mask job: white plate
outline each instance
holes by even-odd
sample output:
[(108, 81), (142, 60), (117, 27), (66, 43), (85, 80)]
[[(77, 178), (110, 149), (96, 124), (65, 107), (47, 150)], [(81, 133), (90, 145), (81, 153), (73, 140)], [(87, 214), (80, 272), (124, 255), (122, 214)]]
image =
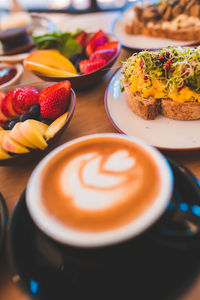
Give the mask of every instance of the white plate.
[(161, 115), (160, 115), (154, 120), (144, 120), (139, 117), (131, 111), (126, 102), (125, 95), (120, 91), (120, 86), (121, 68), (115, 74), (108, 85), (105, 95), (105, 108), (109, 118), (114, 126), (119, 132), (124, 133), (131, 136), (135, 136), (140, 138), (147, 142), (151, 145), (157, 147), (161, 149), (172, 150), (181, 150), (200, 149), (200, 120), (188, 121), (182, 121), (169, 119)]
[(124, 29), (123, 21), (126, 16), (128, 12), (129, 11), (126, 11), (121, 15), (113, 22), (112, 29), (111, 31), (119, 38), (123, 46), (129, 49), (135, 50), (148, 49), (156, 49), (171, 46), (178, 46), (193, 45), (197, 43), (198, 42), (193, 41), (187, 42), (189, 41), (177, 41), (168, 39), (160, 38), (149, 37), (142, 35), (131, 35), (126, 33)]
[(13, 55), (5, 56), (0, 56), (0, 62), (7, 63), (14, 63), (21, 62), (30, 54), (28, 53), (22, 53)]

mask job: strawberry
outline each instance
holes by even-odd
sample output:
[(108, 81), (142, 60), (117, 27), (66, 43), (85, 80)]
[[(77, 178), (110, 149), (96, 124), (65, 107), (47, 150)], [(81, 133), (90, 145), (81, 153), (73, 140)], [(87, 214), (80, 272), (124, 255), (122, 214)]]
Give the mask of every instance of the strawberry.
[(93, 52), (100, 46), (106, 43), (107, 39), (107, 37), (103, 36), (102, 36), (97, 39), (93, 40), (90, 42), (88, 44), (85, 51), (88, 57), (90, 57)]
[(101, 45), (95, 50), (110, 49), (118, 49), (119, 45), (119, 42), (117, 41), (110, 41), (112, 42), (108, 42), (103, 45)]
[(3, 114), (7, 117), (12, 119), (13, 118), (18, 116), (17, 112), (14, 110), (13, 106), (12, 102), (13, 104), (13, 92), (15, 91), (12, 91), (6, 95), (6, 98), (5, 96), (1, 105), (1, 107)]
[(39, 104), (38, 103), (39, 95), (39, 91), (36, 89), (30, 86), (29, 86), (22, 88), (18, 88), (13, 91), (13, 107), (16, 112), (20, 114), (22, 114), (28, 112), (31, 106)]
[(86, 31), (82, 31), (77, 35), (76, 35), (74, 39), (79, 43), (80, 43), (83, 49), (85, 48), (88, 36), (88, 33), (84, 32)]
[(82, 60), (80, 63), (79, 68), (80, 66), (80, 71), (84, 74), (90, 73), (95, 71), (99, 69), (106, 64), (106, 60), (104, 59), (96, 59), (94, 60)]
[(0, 100), (4, 98), (5, 98), (6, 95), (7, 94), (1, 91), (0, 92)]
[(60, 116), (65, 113), (66, 110), (69, 103), (69, 97), (71, 90), (71, 83), (68, 81), (62, 81), (46, 89), (40, 93), (40, 112), (42, 117), (47, 119), (54, 120)]
[(21, 88), (17, 88), (13, 90), (12, 102), (13, 108), (18, 114), (23, 114), (28, 112), (24, 110), (23, 109), (18, 107), (18, 105), (16, 105), (17, 101), (16, 102), (17, 96), (17, 95), (21, 90)]
[(91, 41), (97, 39), (102, 36), (106, 36), (107, 35), (103, 32), (104, 31), (100, 29), (99, 31), (98, 31), (94, 34), (92, 36), (90, 40)]
[(40, 104), (49, 96), (56, 91), (57, 91), (64, 88), (65, 90), (66, 95), (67, 93), (66, 97), (69, 97), (71, 90), (71, 83), (68, 81), (61, 81), (57, 83), (48, 87), (41, 92), (40, 93), (39, 98), (39, 102)]
[(100, 46), (106, 43), (108, 39), (105, 33), (101, 30), (100, 30), (95, 34), (94, 34), (87, 45), (85, 52), (89, 58), (91, 54)]
[(5, 93), (0, 91), (0, 121), (3, 125), (8, 119), (3, 113), (1, 109), (1, 106), (4, 99), (6, 95)]
[(7, 94), (1, 91), (0, 92), (0, 100), (1, 104), (2, 102), (7, 95)]
[(116, 53), (117, 51), (117, 49), (112, 49), (112, 48), (110, 49), (104, 49), (95, 51), (90, 57), (90, 60), (93, 60), (102, 58), (106, 60), (107, 63)]

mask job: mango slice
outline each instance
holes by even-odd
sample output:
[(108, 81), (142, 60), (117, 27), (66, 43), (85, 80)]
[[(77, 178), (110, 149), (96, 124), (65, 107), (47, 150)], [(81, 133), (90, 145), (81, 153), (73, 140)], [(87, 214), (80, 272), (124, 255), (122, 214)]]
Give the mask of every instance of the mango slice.
[(11, 130), (9, 135), (10, 135), (11, 138), (22, 145), (27, 147), (30, 148), (36, 148), (35, 145), (32, 144), (21, 132), (19, 127), (21, 126), (19, 125), (23, 123), (21, 122), (17, 122), (19, 123), (16, 123), (12, 130)]
[(32, 144), (37, 148), (44, 150), (48, 145), (43, 137), (48, 127), (47, 125), (35, 120), (26, 120), (26, 121), (21, 123), (19, 127), (19, 129), (22, 135)]
[(1, 130), (0, 133), (0, 146), (2, 142), (5, 135), (10, 133), (10, 130)]
[(48, 129), (48, 125), (39, 121), (31, 119), (30, 119), (26, 121), (25, 121), (28, 125), (34, 127), (39, 131), (42, 136), (44, 136), (47, 129)]
[(0, 148), (0, 159), (2, 159), (10, 157), (10, 156), (1, 146)]
[(7, 153), (8, 152), (4, 150), (1, 145), (4, 137), (6, 135), (4, 134), (9, 134), (9, 131), (1, 130), (0, 135), (0, 159), (3, 159), (11, 156)]
[[(37, 50), (29, 55), (24, 61), (24, 66), (40, 73), (48, 75), (56, 76), (73, 76), (68, 74), (77, 74), (76, 68), (74, 66), (69, 60), (59, 53), (59, 51), (55, 50)], [(57, 73), (60, 71), (62, 73)], [(66, 71), (68, 75), (65, 74)]]
[(23, 153), (27, 153), (30, 151), (27, 148), (18, 143), (9, 136), (9, 134), (5, 134), (5, 135), (2, 142), (2, 148), (6, 151), (18, 154)]
[(68, 115), (68, 112), (65, 113), (58, 118), (53, 122), (51, 124), (46, 131), (45, 136), (46, 140), (47, 139), (54, 137), (55, 135), (64, 124), (67, 119)]
[(77, 74), (71, 73), (64, 71), (63, 71), (56, 69), (40, 64), (33, 62), (27, 62), (25, 66), (27, 68), (37, 72), (44, 75), (55, 77), (73, 77), (77, 76)]

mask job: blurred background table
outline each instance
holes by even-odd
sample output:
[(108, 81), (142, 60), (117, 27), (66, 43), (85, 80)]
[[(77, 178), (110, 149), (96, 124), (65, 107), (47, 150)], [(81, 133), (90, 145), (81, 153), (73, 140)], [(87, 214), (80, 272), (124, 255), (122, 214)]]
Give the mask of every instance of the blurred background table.
[[(77, 93), (77, 104), (75, 112), (69, 127), (67, 128), (62, 137), (55, 146), (57, 146), (77, 137), (94, 133), (109, 132), (116, 132), (116, 131), (110, 122), (105, 112), (104, 105), (104, 93), (109, 80), (116, 68), (120, 66), (120, 60), (123, 60), (132, 54), (127, 50), (123, 49), (117, 61), (104, 80), (96, 86), (88, 90)], [(30, 175), (38, 162), (38, 161), (26, 165), (22, 165), (15, 167), (0, 167), (0, 190), (5, 198), (10, 214), (16, 202), (26, 186)], [(60, 29), (67, 27), (68, 20), (72, 18), (76, 18), (77, 26), (82, 27), (83, 23), (88, 30), (101, 28), (108, 32), (109, 32), (112, 23), (118, 13), (118, 12), (107, 13), (84, 15), (87, 19), (89, 23), (85, 24), (85, 18), (63, 14), (62, 15), (54, 14), (48, 16), (53, 22), (57, 23)], [(5, 249), (0, 259), (0, 300), (30, 300), (30, 297), (28, 296), (11, 282)], [(200, 179), (200, 151), (191, 152), (168, 152), (167, 155), (181, 162), (187, 167)], [(181, 298), (177, 298), (177, 300), (200, 300), (200, 275), (193, 284), (193, 285)], [(20, 83), (27, 84), (39, 81), (39, 79), (26, 70)], [(74, 32), (74, 27), (70, 29)], [(93, 23), (94, 18), (97, 22)]]

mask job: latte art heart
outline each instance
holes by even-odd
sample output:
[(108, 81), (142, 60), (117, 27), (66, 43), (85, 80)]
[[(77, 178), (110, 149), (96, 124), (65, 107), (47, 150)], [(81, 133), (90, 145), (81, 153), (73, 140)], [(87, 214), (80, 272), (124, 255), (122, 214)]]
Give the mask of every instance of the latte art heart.
[(54, 156), (45, 167), (40, 178), (41, 184), (41, 197), (45, 209), (52, 217), (68, 227), (78, 231), (95, 232), (103, 232), (118, 228), (127, 224), (145, 212), (153, 203), (160, 188), (160, 176), (156, 164), (148, 152), (136, 144), (125, 139), (102, 137), (79, 142), (64, 149)]
[[(142, 170), (137, 164), (135, 158), (130, 156), (129, 152), (124, 150), (120, 150), (107, 155), (97, 152), (93, 152), (76, 157), (67, 164), (63, 170), (60, 179), (61, 189), (66, 196), (71, 198), (75, 206), (81, 209), (90, 210), (99, 210), (104, 209), (121, 201), (125, 201), (127, 197), (129, 197), (133, 189), (137, 192), (141, 182)], [(131, 179), (131, 185), (129, 184)]]

